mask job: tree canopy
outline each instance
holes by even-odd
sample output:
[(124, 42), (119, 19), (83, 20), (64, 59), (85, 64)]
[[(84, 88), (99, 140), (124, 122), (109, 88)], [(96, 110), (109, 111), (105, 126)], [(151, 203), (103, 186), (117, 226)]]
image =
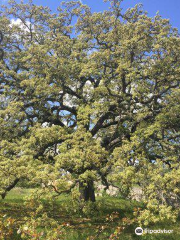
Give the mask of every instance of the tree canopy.
[(27, 4), (9, 0), (9, 7), (1, 7), (0, 29), (3, 35), (3, 40), (1, 44), (4, 54), (0, 64), (0, 137), (0, 192), (3, 198), (21, 179), (38, 185), (42, 184), (55, 194), (68, 193), (79, 185), (80, 197), (82, 201), (95, 201), (94, 182), (101, 182), (107, 189), (110, 185), (117, 186), (125, 197), (128, 197), (132, 187), (138, 184), (143, 191), (143, 200), (147, 208), (136, 217), (145, 224), (168, 218), (174, 220), (178, 213), (176, 207), (180, 202), (180, 157), (180, 91), (179, 87), (180, 79), (180, 40), (178, 30), (172, 27), (168, 20), (163, 18), (158, 14), (154, 17), (149, 17), (140, 4), (124, 12), (121, 8), (121, 1), (110, 1), (111, 5), (110, 9), (103, 12), (92, 12), (90, 8), (77, 1), (64, 2), (58, 9), (56, 13), (52, 13), (48, 7), (34, 5), (31, 1)]

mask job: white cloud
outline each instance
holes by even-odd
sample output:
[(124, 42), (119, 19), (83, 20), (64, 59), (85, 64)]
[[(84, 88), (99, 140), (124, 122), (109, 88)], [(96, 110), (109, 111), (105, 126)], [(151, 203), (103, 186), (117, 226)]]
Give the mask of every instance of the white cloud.
[(11, 26), (15, 25), (19, 26), (22, 30), (27, 31), (25, 32), (29, 31), (30, 25), (31, 23), (28, 21), (27, 20), (24, 24), (20, 19), (11, 19), (11, 25), (10, 23)]

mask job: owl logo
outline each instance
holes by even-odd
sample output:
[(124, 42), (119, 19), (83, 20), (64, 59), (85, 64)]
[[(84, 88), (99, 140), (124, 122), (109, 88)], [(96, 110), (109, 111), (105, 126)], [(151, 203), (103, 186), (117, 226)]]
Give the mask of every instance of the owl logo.
[(141, 227), (137, 227), (135, 230), (136, 235), (142, 235), (143, 233), (143, 229)]

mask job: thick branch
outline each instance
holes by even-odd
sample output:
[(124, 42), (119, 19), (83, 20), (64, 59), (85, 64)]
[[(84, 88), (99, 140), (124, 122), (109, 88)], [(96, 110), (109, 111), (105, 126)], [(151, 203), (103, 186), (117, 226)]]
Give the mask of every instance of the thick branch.
[(17, 178), (7, 187), (6, 188), (4, 191), (5, 192), (1, 194), (2, 199), (4, 199), (6, 197), (7, 193), (8, 192), (12, 190), (17, 184), (20, 180), (21, 179)]
[(99, 119), (96, 124), (91, 131), (91, 134), (94, 136), (103, 126), (104, 121), (108, 119), (108, 118), (112, 113), (112, 111), (114, 111), (116, 107), (117, 106), (113, 105), (111, 107), (110, 105), (108, 112), (107, 112), (99, 118)]

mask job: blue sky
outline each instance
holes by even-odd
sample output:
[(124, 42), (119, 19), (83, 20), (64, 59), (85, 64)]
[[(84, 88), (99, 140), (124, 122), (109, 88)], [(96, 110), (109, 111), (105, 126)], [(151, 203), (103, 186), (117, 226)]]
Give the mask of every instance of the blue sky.
[[(123, 4), (122, 4), (124, 9), (126, 9), (133, 6), (138, 3), (142, 3), (144, 7), (144, 10), (148, 11), (149, 16), (154, 16), (158, 10), (159, 12), (162, 17), (170, 19), (170, 21), (173, 26), (173, 27), (177, 27), (180, 32), (180, 0), (124, 0)], [(101, 11), (108, 8), (108, 4), (103, 2), (103, 0), (82, 0), (83, 3), (89, 5), (92, 9), (94, 11)], [(55, 10), (58, 5), (60, 4), (61, 0), (34, 0), (35, 4), (48, 6), (53, 10)], [(5, 2), (7, 2), (7, 0), (0, 0), (0, 3)]]

